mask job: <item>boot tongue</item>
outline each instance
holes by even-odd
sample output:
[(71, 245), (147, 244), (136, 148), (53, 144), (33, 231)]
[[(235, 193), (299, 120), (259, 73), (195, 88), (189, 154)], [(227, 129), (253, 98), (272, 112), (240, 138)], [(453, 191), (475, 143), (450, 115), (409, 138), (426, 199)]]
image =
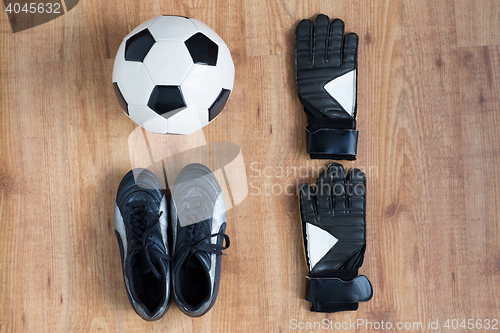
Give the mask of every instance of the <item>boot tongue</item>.
[(198, 264), (203, 266), (208, 271), (210, 271), (211, 263), (210, 257), (210, 253), (208, 253), (203, 251), (199, 251), (195, 253), (189, 260), (194, 260), (198, 261)]
[[(145, 249), (141, 251), (138, 251), (134, 256), (136, 269), (137, 269), (144, 274), (146, 274), (152, 271), (152, 266), (148, 260), (146, 252), (147, 250)], [(154, 258), (151, 258), (151, 262), (154, 262)]]
[(197, 252), (190, 254), (188, 253), (184, 260), (183, 259), (182, 267), (184, 267), (184, 269), (194, 268), (198, 268), (198, 267), (202, 268), (208, 272), (210, 271), (210, 265), (211, 261), (210, 258), (210, 254), (203, 251), (197, 251)]

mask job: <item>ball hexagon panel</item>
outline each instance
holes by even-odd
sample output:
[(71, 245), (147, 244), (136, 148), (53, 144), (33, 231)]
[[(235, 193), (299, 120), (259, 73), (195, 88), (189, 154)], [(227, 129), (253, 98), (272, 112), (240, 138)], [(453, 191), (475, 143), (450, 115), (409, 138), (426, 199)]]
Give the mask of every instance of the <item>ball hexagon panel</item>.
[(124, 62), (125, 62), (125, 42), (122, 42), (119, 47), (115, 58), (113, 69), (112, 78), (112, 82), (117, 82), (118, 78), (118, 75)]
[(183, 95), (179, 86), (155, 86), (152, 92), (148, 102), (148, 106), (159, 115), (168, 118), (170, 112), (177, 111), (186, 107), (186, 104), (184, 100)]
[(229, 49), (225, 46), (219, 47), (218, 62), (217, 70), (223, 87), (224, 89), (231, 90), (233, 89), (234, 82), (235, 70), (234, 66)]
[(151, 33), (156, 41), (163, 40), (171, 40), (176, 41), (183, 42), (191, 36), (195, 34), (198, 30), (189, 18), (182, 17), (178, 16), (162, 16), (152, 24), (148, 29)]
[(126, 61), (122, 66), (122, 70), (119, 72), (117, 83), (120, 90), (125, 99), (128, 104), (143, 105), (147, 105), (151, 92), (155, 86), (150, 77), (143, 63)]
[(166, 119), (160, 116), (148, 107), (149, 106), (138, 105), (129, 105), (129, 117), (138, 124), (149, 131), (156, 133), (167, 133), (168, 127), (168, 123)]
[(211, 40), (205, 35), (199, 32), (192, 36), (184, 42), (191, 56), (194, 63), (214, 66), (217, 64), (218, 50), (219, 49), (218, 45)]
[(213, 30), (204, 23), (196, 19), (190, 19), (200, 32), (202, 33), (214, 42), (220, 46), (225, 45), (227, 45), (225, 43), (219, 35)]
[(160, 18), (162, 16), (156, 16), (142, 23), (131, 31), (124, 39), (125, 40), (129, 39), (130, 37), (143, 30), (147, 28), (154, 22)]
[(181, 90), (187, 105), (191, 107), (208, 109), (217, 97), (222, 88), (222, 86), (217, 71), (217, 67), (204, 65), (194, 64), (184, 80), (181, 82)]
[(163, 40), (155, 43), (144, 60), (145, 65), (153, 82), (157, 85), (179, 85), (185, 77), (191, 68), (193, 64), (191, 57), (184, 43), (173, 41), (167, 41)]
[(132, 36), (126, 41), (125, 52), (125, 61), (131, 61), (142, 62), (152, 47), (155, 43), (155, 40), (151, 34), (148, 29), (145, 29)]
[(189, 107), (185, 109), (168, 118), (168, 125), (169, 133), (176, 134), (190, 134), (200, 129), (208, 124), (208, 109), (198, 109)]

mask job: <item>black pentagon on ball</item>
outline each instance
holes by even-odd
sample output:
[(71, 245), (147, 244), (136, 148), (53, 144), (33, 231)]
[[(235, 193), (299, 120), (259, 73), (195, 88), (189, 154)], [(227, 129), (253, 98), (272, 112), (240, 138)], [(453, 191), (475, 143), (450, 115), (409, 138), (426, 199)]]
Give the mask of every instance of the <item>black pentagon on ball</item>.
[(155, 86), (151, 94), (148, 102), (148, 106), (158, 114), (165, 116), (166, 113), (186, 107), (186, 104), (183, 97), (180, 86)]
[(231, 90), (222, 89), (216, 100), (214, 102), (209, 108), (209, 121), (211, 121), (217, 117), (223, 109), (227, 102), (230, 95)]
[(127, 40), (125, 50), (125, 60), (129, 61), (142, 62), (151, 48), (155, 44), (155, 39), (147, 28), (132, 36)]
[(184, 42), (191, 56), (194, 63), (214, 66), (217, 64), (218, 50), (218, 45), (202, 33), (198, 32), (192, 36)]
[(115, 94), (118, 100), (120, 106), (124, 111), (127, 115), (129, 115), (128, 106), (128, 104), (124, 98), (116, 82), (114, 82), (113, 85)]

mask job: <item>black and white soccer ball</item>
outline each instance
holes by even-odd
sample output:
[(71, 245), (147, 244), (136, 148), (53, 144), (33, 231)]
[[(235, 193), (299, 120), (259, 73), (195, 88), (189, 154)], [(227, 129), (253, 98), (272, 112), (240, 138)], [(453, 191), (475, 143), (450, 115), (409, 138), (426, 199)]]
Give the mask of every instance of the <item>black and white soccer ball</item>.
[(234, 81), (234, 65), (228, 48), (222, 39), (211, 29), (199, 20), (177, 16), (157, 16), (141, 24), (125, 37), (119, 48), (115, 59), (112, 78), (114, 89), (120, 105), (128, 116), (146, 130), (157, 133), (190, 134), (202, 128), (218, 116), (226, 104), (232, 90)]

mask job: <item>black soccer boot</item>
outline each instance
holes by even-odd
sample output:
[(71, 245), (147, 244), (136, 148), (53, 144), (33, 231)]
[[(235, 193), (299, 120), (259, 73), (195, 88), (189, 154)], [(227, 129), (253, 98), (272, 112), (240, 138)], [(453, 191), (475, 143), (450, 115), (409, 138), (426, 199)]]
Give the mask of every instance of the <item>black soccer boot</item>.
[[(171, 220), (174, 246), (173, 251), (172, 276), (174, 299), (181, 310), (186, 314), (193, 317), (200, 317), (209, 311), (215, 303), (218, 293), (221, 270), (221, 263), (222, 251), (229, 246), (229, 237), (225, 234), (226, 222), (226, 208), (223, 193), (213, 173), (206, 166), (199, 164), (191, 164), (182, 169), (177, 178), (172, 193)], [(225, 240), (226, 246), (223, 246)]]
[(130, 302), (136, 313), (145, 320), (149, 321), (158, 320), (165, 314), (169, 307), (170, 293), (170, 258), (168, 252), (167, 225), (168, 212), (166, 199), (158, 179), (148, 169), (134, 169), (126, 174), (119, 186), (116, 199), (114, 217), (115, 231), (120, 251), (125, 285)]

